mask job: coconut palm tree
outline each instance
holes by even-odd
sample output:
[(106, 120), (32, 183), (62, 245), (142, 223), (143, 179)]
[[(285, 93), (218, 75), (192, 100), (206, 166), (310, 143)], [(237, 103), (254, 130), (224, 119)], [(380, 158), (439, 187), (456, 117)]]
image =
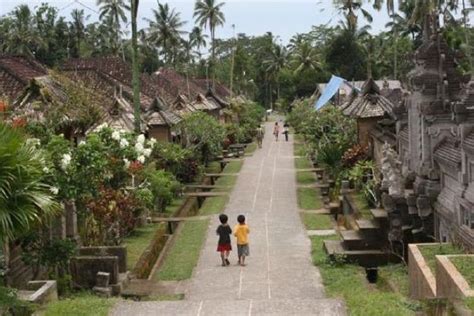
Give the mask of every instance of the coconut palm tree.
[(192, 30), (189, 35), (189, 40), (191, 47), (195, 47), (198, 51), (198, 54), (201, 55), (199, 50), (203, 47), (206, 47), (206, 41), (207, 35), (202, 33), (202, 28), (195, 26)]
[(37, 149), (35, 144), (25, 140), (24, 136), (18, 131), (0, 122), (0, 241), (5, 242), (9, 240), (13, 240), (18, 237), (23, 233), (33, 228), (34, 225), (42, 223), (48, 218), (56, 213), (59, 209), (58, 203), (53, 199), (52, 188), (43, 182), (44, 176), (45, 158), (41, 151)]
[(313, 70), (321, 69), (321, 65), (318, 61), (318, 54), (316, 50), (311, 46), (309, 42), (305, 41), (298, 45), (295, 49), (292, 55), (292, 62), (295, 68), (294, 73), (298, 74), (306, 70)]
[(138, 8), (139, 4), (139, 0), (131, 0), (131, 17), (132, 39), (132, 80), (133, 96), (134, 114), (134, 118), (135, 132), (140, 133), (141, 131), (141, 115), (140, 98), (139, 73), (138, 50), (138, 41), (137, 22)]
[(108, 23), (112, 27), (114, 35), (113, 38), (114, 46), (119, 46), (120, 39), (121, 33), (121, 22), (126, 23), (128, 19), (127, 18), (126, 11), (130, 10), (130, 7), (122, 0), (97, 0), (97, 5), (101, 6), (99, 9), (100, 13), (99, 17), (102, 21), (106, 17), (110, 17), (106, 21), (112, 23)]
[(85, 22), (88, 18), (88, 16), (86, 17), (83, 10), (73, 9), (71, 15), (72, 21), (68, 24), (70, 24), (70, 33), (73, 39), (74, 43), (73, 51), (74, 49), (73, 57), (80, 57), (81, 48), (81, 44), (85, 36)]
[(343, 13), (348, 23), (348, 27), (352, 29), (357, 29), (357, 19), (358, 21), (357, 11), (361, 10), (360, 11), (366, 20), (370, 23), (374, 20), (373, 19), (369, 12), (362, 7), (362, 1), (354, 0), (333, 0), (333, 2), (336, 6), (337, 11)]
[(283, 68), (287, 65), (289, 55), (286, 47), (275, 44), (269, 54), (268, 58), (263, 61), (263, 65), (266, 67), (265, 70), (269, 77), (270, 78), (275, 80), (277, 85), (277, 100), (280, 96), (280, 73)]
[(162, 4), (158, 2), (158, 10), (152, 9), (154, 20), (146, 19), (149, 24), (149, 40), (158, 47), (161, 47), (161, 51), (164, 56), (165, 63), (170, 65), (175, 49), (172, 47), (180, 44), (181, 35), (186, 33), (180, 29), (187, 23), (181, 20), (180, 13), (175, 11), (175, 9), (170, 9), (169, 4)]
[(13, 54), (19, 54), (33, 57), (36, 47), (42, 46), (43, 42), (39, 36), (37, 36), (37, 32), (33, 24), (34, 19), (31, 11), (27, 5), (20, 5), (12, 11), (12, 13), (4, 20), (3, 25), (5, 40), (0, 44), (3, 51)]
[(216, 27), (221, 26), (225, 23), (225, 17), (222, 8), (225, 4), (224, 2), (219, 3), (215, 0), (197, 0), (195, 4), (194, 15), (196, 22), (200, 27), (209, 28), (212, 43), (211, 58), (212, 82), (214, 86), (215, 76), (214, 66), (215, 62), (215, 33)]

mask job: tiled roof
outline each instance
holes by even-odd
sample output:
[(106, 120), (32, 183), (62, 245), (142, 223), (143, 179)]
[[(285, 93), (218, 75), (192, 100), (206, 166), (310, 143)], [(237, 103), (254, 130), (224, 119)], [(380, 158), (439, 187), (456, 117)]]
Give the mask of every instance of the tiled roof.
[(5, 95), (13, 101), (22, 93), (32, 79), (38, 77), (46, 75), (48, 72), (46, 68), (34, 60), (25, 57), (17, 56), (0, 56), (0, 95)]
[(344, 114), (352, 117), (361, 118), (382, 117), (386, 113), (391, 114), (394, 106), (389, 100), (380, 94), (380, 89), (372, 79), (368, 79), (366, 83), (363, 88), (362, 94), (358, 96), (352, 100), (342, 105), (341, 108)]
[(438, 161), (439, 163), (443, 163), (453, 167), (460, 167), (462, 161), (461, 150), (459, 143), (456, 139), (448, 137), (443, 140), (437, 147), (434, 152), (434, 159)]
[(188, 98), (193, 99), (199, 94), (205, 94), (207, 90), (203, 89), (198, 85), (190, 78), (186, 79), (186, 77), (180, 74), (174, 70), (169, 68), (162, 68), (157, 71), (151, 76), (156, 84), (159, 86), (157, 88), (164, 87), (171, 96), (175, 98), (179, 95), (182, 94), (186, 95)]
[(204, 95), (200, 94), (199, 93), (196, 97), (196, 98), (191, 104), (191, 106), (197, 110), (206, 111), (210, 111), (215, 110), (220, 108), (217, 104), (208, 100)]
[(222, 99), (227, 99), (231, 96), (230, 89), (228, 88), (224, 85), (220, 83), (216, 82), (214, 82), (214, 87), (210, 87), (213, 85), (212, 84), (209, 79), (193, 79), (194, 83), (198, 85), (201, 89), (207, 91), (212, 90), (217, 96), (218, 97)]

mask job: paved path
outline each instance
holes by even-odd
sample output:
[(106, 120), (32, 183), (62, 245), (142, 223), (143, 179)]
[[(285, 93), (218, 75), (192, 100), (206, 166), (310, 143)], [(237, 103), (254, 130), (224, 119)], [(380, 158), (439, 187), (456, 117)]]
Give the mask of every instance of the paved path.
[(277, 143), (271, 134), (272, 124), (268, 123), (262, 149), (257, 149), (254, 155), (246, 158), (225, 212), (229, 215), (231, 227), (235, 225), (238, 213), (246, 215), (250, 231), (250, 256), (247, 260), (247, 267), (237, 266), (236, 248), (231, 254), (231, 267), (221, 267), (220, 259), (216, 251), (217, 237), (214, 232), (218, 224), (217, 215), (212, 218), (206, 241), (192, 279), (185, 295), (185, 301), (167, 302), (120, 303), (114, 310), (114, 315), (218, 315), (345, 315), (345, 307), (339, 300), (325, 299), (324, 291), (318, 269), (311, 264), (310, 243), (300, 219), (297, 206), (295, 175), (292, 137), (288, 143), (281, 137)]

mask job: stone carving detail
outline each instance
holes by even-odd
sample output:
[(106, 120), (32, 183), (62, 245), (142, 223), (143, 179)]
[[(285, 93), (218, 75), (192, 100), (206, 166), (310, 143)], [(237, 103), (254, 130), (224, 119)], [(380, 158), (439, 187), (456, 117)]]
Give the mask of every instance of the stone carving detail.
[(382, 150), (383, 154), (382, 163), (382, 167), (381, 167), (383, 178), (382, 185), (382, 189), (388, 189), (389, 195), (394, 196), (401, 196), (404, 190), (401, 169), (402, 164), (398, 157), (397, 153), (392, 149), (388, 143), (385, 143)]

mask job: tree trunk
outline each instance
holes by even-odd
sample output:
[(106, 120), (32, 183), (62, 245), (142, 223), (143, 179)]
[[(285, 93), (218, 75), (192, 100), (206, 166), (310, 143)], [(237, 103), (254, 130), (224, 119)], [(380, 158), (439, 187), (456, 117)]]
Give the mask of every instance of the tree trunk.
[(212, 84), (212, 88), (214, 91), (215, 83), (215, 43), (215, 31), (213, 27), (211, 29), (212, 46), (211, 57), (211, 68)]
[(135, 130), (137, 133), (141, 133), (140, 102), (139, 74), (138, 63), (138, 55), (137, 32), (137, 15), (139, 0), (131, 0), (131, 10), (132, 40), (132, 76), (133, 96), (134, 112), (135, 126)]

